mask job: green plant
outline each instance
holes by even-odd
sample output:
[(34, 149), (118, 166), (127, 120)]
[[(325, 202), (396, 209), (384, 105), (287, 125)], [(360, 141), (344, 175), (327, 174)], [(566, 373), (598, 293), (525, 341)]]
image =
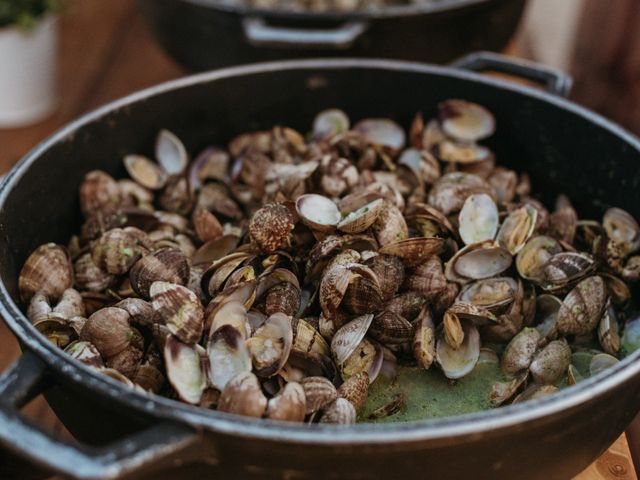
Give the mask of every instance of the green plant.
[(46, 12), (59, 10), (62, 6), (64, 0), (0, 0), (0, 27), (11, 25), (16, 25), (21, 28), (28, 29), (33, 27), (37, 22)]

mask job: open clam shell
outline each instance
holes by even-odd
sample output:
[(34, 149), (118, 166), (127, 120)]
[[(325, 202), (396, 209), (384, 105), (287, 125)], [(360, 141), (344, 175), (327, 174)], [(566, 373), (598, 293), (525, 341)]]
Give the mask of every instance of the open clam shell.
[(558, 253), (562, 252), (562, 247), (558, 241), (552, 237), (540, 235), (530, 238), (517, 254), (516, 261), (516, 267), (520, 275), (524, 278), (539, 283), (543, 282), (545, 275), (544, 268), (551, 257)]
[(499, 230), (497, 237), (498, 243), (509, 251), (512, 255), (516, 255), (524, 246), (533, 233), (536, 227), (538, 212), (536, 208), (529, 204), (523, 206), (513, 211), (507, 216)]
[(538, 331), (542, 339), (549, 340), (555, 339), (558, 333), (557, 325), (558, 315), (562, 302), (558, 297), (550, 294), (541, 294), (536, 299), (535, 327)]
[(469, 245), (459, 251), (446, 263), (445, 274), (448, 280), (464, 283), (470, 279), (483, 279), (492, 277), (498, 275), (508, 269), (512, 262), (512, 256), (507, 250), (492, 241), (483, 242)]
[(459, 141), (468, 142), (474, 142), (490, 136), (495, 132), (495, 120), (491, 112), (479, 104), (463, 100), (456, 99), (452, 99), (440, 103), (438, 106), (438, 117), (442, 131), (447, 135)]
[(346, 113), (338, 109), (327, 109), (318, 113), (314, 119), (312, 129), (314, 137), (320, 139), (329, 137), (346, 132), (350, 127), (350, 120)]
[(415, 266), (423, 262), (430, 256), (440, 253), (444, 245), (444, 240), (436, 237), (415, 237), (389, 244), (379, 249), (378, 253), (400, 257), (408, 266)]
[(369, 382), (373, 383), (379, 374), (383, 364), (384, 357), (382, 347), (377, 342), (364, 338), (356, 347), (351, 354), (339, 367), (340, 372), (342, 379), (346, 381), (350, 378), (363, 372), (367, 373), (369, 378)]
[(135, 155), (131, 154), (124, 157), (123, 162), (126, 169), (132, 179), (142, 186), (150, 190), (159, 190), (164, 187), (169, 177), (166, 172), (157, 164), (148, 158), (141, 155)]
[(375, 118), (360, 120), (352, 129), (359, 133), (365, 141), (373, 145), (384, 147), (394, 150), (399, 150), (404, 147), (406, 140), (405, 130), (395, 122), (389, 119)]
[(210, 331), (212, 334), (224, 325), (229, 325), (233, 327), (242, 335), (243, 339), (247, 339), (251, 334), (251, 330), (248, 321), (248, 316), (246, 307), (242, 302), (235, 300), (229, 300), (223, 304), (207, 318), (207, 324), (210, 324)]
[(419, 366), (425, 369), (429, 369), (436, 357), (436, 335), (434, 322), (428, 307), (424, 307), (418, 319), (412, 346), (414, 356)]
[(480, 351), (480, 336), (478, 331), (471, 321), (464, 319), (461, 324), (464, 335), (464, 340), (460, 346), (456, 349), (452, 348), (446, 340), (441, 336), (438, 340), (436, 348), (436, 358), (439, 365), (446, 377), (452, 379), (462, 378), (474, 369), (479, 357)]
[(250, 372), (252, 368), (252, 364), (250, 355), (244, 341), (243, 334), (231, 325), (227, 324), (217, 329), (210, 337), (207, 344), (206, 352), (209, 362), (208, 376), (210, 384), (219, 390), (223, 390), (229, 381), (240, 374)]
[(518, 283), (512, 277), (496, 277), (476, 281), (465, 286), (458, 295), (457, 300), (461, 302), (471, 304), (483, 308), (491, 310), (495, 310), (505, 306), (513, 301), (518, 290)]
[(189, 345), (182, 342), (175, 336), (169, 335), (166, 340), (164, 347), (164, 358), (167, 375), (169, 381), (181, 399), (186, 402), (195, 405), (199, 404), (201, 398), (207, 384), (205, 373), (202, 367), (203, 348), (198, 345)]
[(336, 331), (331, 341), (331, 350), (337, 365), (342, 365), (362, 341), (368, 330), (374, 318), (374, 314), (367, 314), (357, 317), (349, 322)]
[(257, 375), (263, 377), (270, 377), (278, 373), (287, 361), (293, 344), (293, 333), (290, 318), (282, 313), (275, 313), (269, 317), (261, 327), (257, 329), (251, 338), (246, 343)]
[(330, 199), (324, 196), (316, 194), (307, 194), (299, 196), (296, 202), (296, 210), (302, 222), (313, 230), (320, 232), (327, 233), (333, 232), (341, 220), (342, 216), (336, 204)]
[(498, 228), (499, 221), (498, 210), (496, 204), (490, 196), (483, 193), (470, 195), (466, 200), (459, 214), (459, 234), (461, 238), (466, 245), (494, 239)]
[(605, 212), (602, 224), (606, 232), (608, 237), (618, 244), (622, 246), (625, 255), (635, 252), (640, 248), (640, 226), (634, 218), (630, 214), (623, 210), (618, 208), (610, 208)]
[(165, 129), (161, 129), (157, 137), (155, 147), (155, 157), (159, 164), (168, 175), (179, 175), (185, 171), (189, 160), (188, 154), (185, 147), (179, 138), (175, 134)]
[(349, 213), (338, 223), (337, 228), (342, 231), (352, 234), (355, 234), (363, 232), (372, 226), (377, 219), (380, 212), (380, 210), (384, 203), (384, 199), (377, 199), (368, 203), (356, 210)]

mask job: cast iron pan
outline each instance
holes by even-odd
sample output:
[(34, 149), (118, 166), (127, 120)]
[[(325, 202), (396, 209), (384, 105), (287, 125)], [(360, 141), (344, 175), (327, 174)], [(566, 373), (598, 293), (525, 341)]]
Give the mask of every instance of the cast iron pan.
[[(9, 173), (0, 188), (0, 311), (26, 352), (0, 379), (0, 443), (41, 466), (78, 478), (120, 478), (131, 475), (149, 478), (193, 478), (255, 475), (270, 478), (389, 478), (568, 479), (585, 468), (619, 436), (640, 408), (640, 351), (605, 372), (550, 397), (464, 416), (383, 425), (327, 426), (301, 426), (237, 417), (135, 392), (67, 357), (38, 334), (20, 310), (16, 284), (20, 266), (35, 246), (48, 241), (65, 242), (80, 220), (76, 188), (87, 171), (100, 167), (115, 176), (124, 176), (121, 157), (128, 152), (151, 153), (156, 132), (163, 126), (175, 132), (193, 153), (214, 141), (223, 144), (235, 134), (280, 123), (305, 131), (317, 111), (332, 106), (343, 108), (354, 119), (375, 116), (393, 117), (406, 127), (418, 109), (431, 116), (438, 101), (458, 96), (487, 105), (497, 117), (498, 130), (490, 144), (503, 164), (529, 172), (542, 200), (550, 204), (558, 192), (567, 193), (583, 216), (597, 218), (609, 205), (617, 205), (640, 217), (640, 141), (612, 123), (559, 97), (568, 91), (570, 80), (557, 72), (487, 54), (470, 56), (451, 68), (382, 60), (305, 60), (240, 67), (188, 77), (129, 96), (82, 117), (40, 144)], [(19, 408), (41, 392), (81, 446), (62, 443), (21, 418)], [(545, 85), (548, 93), (462, 70), (467, 69), (507, 71)]]

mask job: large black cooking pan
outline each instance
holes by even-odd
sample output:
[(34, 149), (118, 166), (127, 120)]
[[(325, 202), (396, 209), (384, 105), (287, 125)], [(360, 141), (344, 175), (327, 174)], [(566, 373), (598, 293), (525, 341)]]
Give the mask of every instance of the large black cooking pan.
[[(453, 97), (465, 98), (488, 106), (496, 116), (499, 127), (491, 145), (502, 163), (528, 171), (543, 200), (552, 201), (557, 192), (565, 192), (585, 216), (599, 215), (608, 205), (617, 205), (640, 217), (640, 141), (610, 122), (555, 95), (459, 69), (380, 60), (320, 60), (275, 63), (229, 69), (185, 78), (138, 93), (109, 105), (74, 122), (38, 146), (11, 171), (0, 188), (0, 312), (23, 346), (25, 355), (0, 378), (0, 443), (42, 465), (81, 478), (115, 477), (156, 470), (155, 478), (198, 478), (220, 472), (226, 475), (257, 474), (287, 478), (381, 478), (567, 479), (587, 466), (620, 435), (640, 408), (640, 351), (599, 375), (552, 396), (481, 413), (401, 424), (340, 426), (297, 426), (231, 416), (132, 391), (67, 357), (38, 334), (20, 311), (16, 281), (21, 264), (36, 245), (49, 241), (65, 242), (80, 220), (76, 188), (87, 171), (100, 167), (114, 175), (124, 175), (121, 159), (126, 152), (151, 152), (156, 132), (163, 126), (176, 132), (192, 152), (212, 143), (223, 143), (239, 132), (283, 123), (306, 131), (316, 111), (337, 105), (356, 119), (371, 116), (392, 117), (407, 127), (418, 109), (431, 116), (438, 101)], [(19, 407), (46, 388), (46, 398), (65, 425), (85, 446), (64, 445), (25, 422), (18, 413)], [(556, 73), (481, 55), (466, 60), (462, 65), (521, 74), (557, 93), (566, 92), (568, 81)]]
[(228, 1), (214, 0), (139, 0), (139, 4), (162, 46), (181, 63), (194, 70), (201, 70), (239, 64), (304, 57), (349, 56), (387, 58), (442, 63), (474, 50), (502, 50), (515, 30), (525, 5), (525, 0), (438, 0), (421, 4), (412, 4), (389, 7), (375, 11), (366, 11), (343, 14), (327, 12), (322, 13), (260, 10), (244, 8)]

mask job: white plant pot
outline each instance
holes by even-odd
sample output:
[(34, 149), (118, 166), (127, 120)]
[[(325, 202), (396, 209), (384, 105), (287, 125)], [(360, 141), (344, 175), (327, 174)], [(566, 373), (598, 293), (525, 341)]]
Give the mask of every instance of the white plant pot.
[(57, 16), (47, 15), (33, 29), (26, 31), (13, 27), (0, 28), (0, 128), (19, 127), (41, 120), (53, 111), (57, 103), (56, 66), (57, 60)]

